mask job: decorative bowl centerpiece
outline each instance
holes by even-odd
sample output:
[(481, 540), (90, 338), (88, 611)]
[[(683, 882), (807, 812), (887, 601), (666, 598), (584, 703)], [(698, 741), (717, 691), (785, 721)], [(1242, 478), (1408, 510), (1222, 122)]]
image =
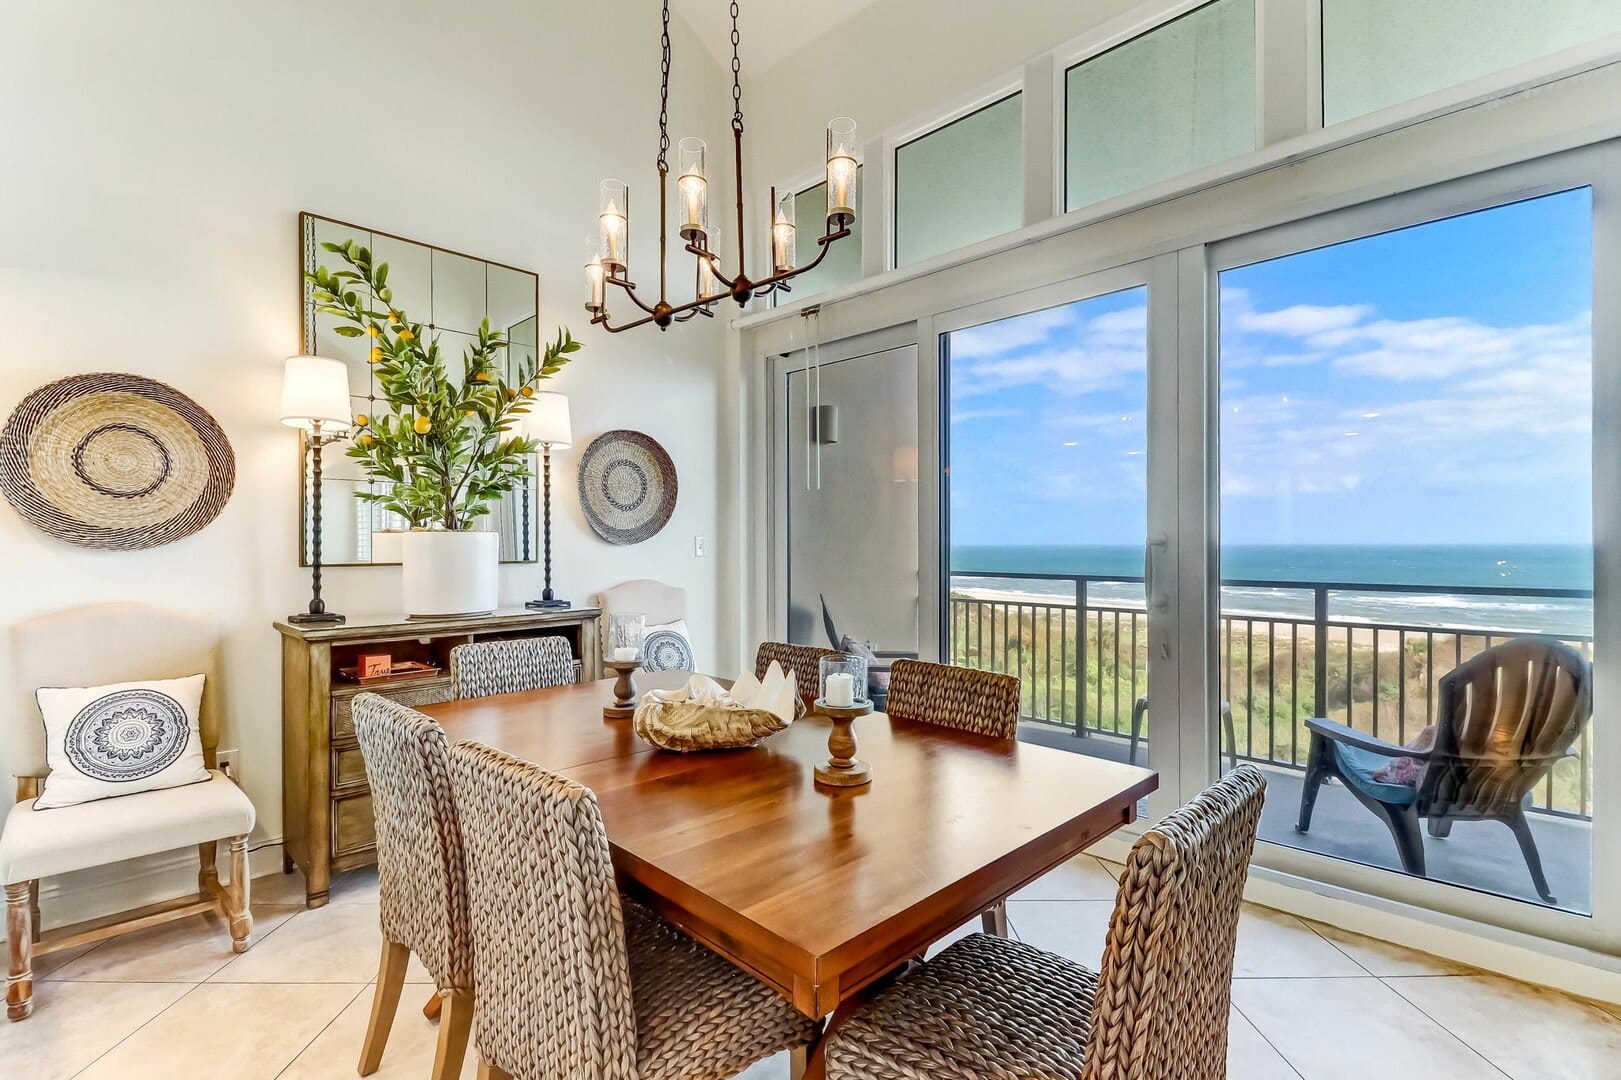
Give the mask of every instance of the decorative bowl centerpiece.
[(637, 735), (660, 749), (685, 752), (749, 747), (793, 723), (799, 695), (795, 674), (784, 672), (774, 661), (762, 681), (745, 672), (728, 691), (705, 675), (694, 675), (682, 689), (671, 691), (649, 690), (635, 710), (634, 729)]

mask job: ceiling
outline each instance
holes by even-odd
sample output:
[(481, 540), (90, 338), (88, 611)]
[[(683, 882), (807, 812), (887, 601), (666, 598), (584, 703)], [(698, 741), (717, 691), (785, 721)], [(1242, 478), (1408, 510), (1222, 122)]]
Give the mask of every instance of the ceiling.
[[(818, 0), (814, 3), (787, 3), (775, 0), (740, 0), (741, 55), (745, 72), (760, 73), (880, 0)], [(687, 20), (712, 56), (729, 68), (731, 54), (729, 0), (671, 0), (672, 8)]]

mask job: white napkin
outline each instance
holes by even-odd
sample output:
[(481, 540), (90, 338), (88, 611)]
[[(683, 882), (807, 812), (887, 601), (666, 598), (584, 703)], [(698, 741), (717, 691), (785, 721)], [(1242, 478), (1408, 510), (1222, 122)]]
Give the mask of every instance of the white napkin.
[(778, 663), (772, 661), (762, 681), (748, 672), (743, 673), (728, 691), (706, 675), (694, 674), (683, 688), (671, 691), (651, 690), (644, 693), (644, 699), (664, 703), (691, 703), (726, 708), (750, 709), (768, 712), (787, 725), (794, 719), (794, 703), (798, 695), (797, 680), (793, 672), (784, 673)]

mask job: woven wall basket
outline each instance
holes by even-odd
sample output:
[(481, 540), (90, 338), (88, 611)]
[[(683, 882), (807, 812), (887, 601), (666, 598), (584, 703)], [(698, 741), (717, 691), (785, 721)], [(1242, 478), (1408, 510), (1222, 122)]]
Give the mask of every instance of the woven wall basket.
[(605, 432), (590, 443), (581, 458), (578, 476), (579, 497), (587, 520), (596, 533), (609, 543), (622, 545), (635, 544), (653, 537), (667, 524), (676, 504), (678, 483), (672, 460), (656, 440), (642, 433), (624, 429)]
[(0, 491), (23, 518), (56, 538), (81, 546), (132, 551), (159, 546), (199, 531), (219, 514), (233, 491), (235, 456), (218, 422), (192, 399), (165, 384), (130, 374), (96, 373), (68, 377), (35, 390), (17, 406), (0, 435)]

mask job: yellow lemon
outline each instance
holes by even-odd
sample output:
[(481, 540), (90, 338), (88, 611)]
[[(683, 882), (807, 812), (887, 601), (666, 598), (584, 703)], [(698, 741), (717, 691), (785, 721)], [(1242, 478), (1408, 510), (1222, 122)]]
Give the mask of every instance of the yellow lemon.
[(534, 392), (533, 388), (527, 385), (521, 387), (519, 392), (523, 397), (528, 398), (533, 396)]
[(357, 442), (362, 446), (370, 446), (375, 440), (371, 434), (367, 433), (363, 433), (358, 437)]
[(391, 310), (388, 314), (388, 320), (391, 325), (398, 325), (401, 320), (400, 312)]
[(490, 372), (485, 371), (480, 371), (474, 374), (475, 381), (483, 383), (484, 382), (489, 382), (491, 378)]
[(357, 427), (364, 428), (370, 423), (369, 418), (367, 414), (357, 414), (354, 419), (354, 422)]
[(517, 392), (511, 388), (508, 388), (506, 392), (506, 397), (510, 400), (516, 398)]
[(420, 435), (426, 435), (431, 431), (432, 425), (431, 419), (425, 415), (418, 415), (415, 419), (413, 427), (416, 433)]
[(379, 328), (374, 325), (368, 325), (366, 328), (366, 334), (371, 337), (375, 338), (379, 336), (380, 332)]
[(398, 334), (400, 339), (406, 341), (413, 340), (415, 336), (413, 332), (408, 328), (400, 330)]
[(464, 412), (464, 416), (470, 418), (477, 416), (476, 410), (472, 409), (465, 409)]
[(369, 362), (373, 364), (377, 364), (382, 362), (384, 355), (383, 350), (379, 347), (375, 347), (370, 350)]

